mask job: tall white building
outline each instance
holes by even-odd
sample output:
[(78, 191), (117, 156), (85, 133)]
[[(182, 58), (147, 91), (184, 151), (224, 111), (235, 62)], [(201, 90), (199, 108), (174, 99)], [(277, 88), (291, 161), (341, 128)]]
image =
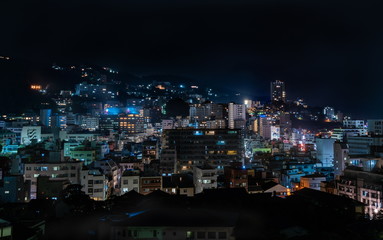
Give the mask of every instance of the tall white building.
[(244, 125), (246, 122), (246, 108), (244, 104), (241, 104), (229, 103), (228, 124), (230, 129), (239, 128), (243, 128), (246, 126)]
[(323, 167), (333, 167), (334, 155), (334, 145), (335, 139), (331, 138), (316, 138), (317, 158), (322, 164)]

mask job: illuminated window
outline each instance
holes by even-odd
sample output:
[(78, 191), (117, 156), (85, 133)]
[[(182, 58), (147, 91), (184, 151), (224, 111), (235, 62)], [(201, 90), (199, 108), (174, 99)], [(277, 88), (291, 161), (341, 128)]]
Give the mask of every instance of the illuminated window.
[(237, 151), (233, 150), (228, 150), (227, 153), (227, 155), (236, 155), (237, 153)]

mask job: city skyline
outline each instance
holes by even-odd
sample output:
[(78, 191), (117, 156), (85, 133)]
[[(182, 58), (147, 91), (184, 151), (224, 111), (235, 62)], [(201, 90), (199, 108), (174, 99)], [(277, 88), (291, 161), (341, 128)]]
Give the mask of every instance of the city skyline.
[(144, 75), (159, 74), (186, 77), (198, 82), (205, 82), (214, 87), (218, 86), (228, 89), (234, 89), (245, 97), (268, 96), (270, 81), (281, 79), (288, 83), (287, 94), (292, 99), (300, 97), (308, 101), (311, 105), (322, 106), (328, 105), (357, 117), (380, 118), (383, 114), (378, 107), (381, 75), (379, 53), (382, 49), (379, 44), (380, 34), (378, 9), (381, 3), (369, 1), (361, 9), (355, 0), (343, 5), (341, 1), (330, 4), (319, 2), (304, 3), (299, 1), (279, 2), (272, 3), (264, 1), (230, 1), (205, 3), (197, 1), (186, 1), (182, 3), (171, 1), (165, 3), (130, 1), (129, 3), (117, 1), (106, 4), (102, 1), (62, 2), (54, 2), (49, 5), (42, 3), (16, 5), (10, 2), (4, 2), (5, 14), (1, 16), (4, 37), (0, 41), (0, 55), (46, 63), (73, 64), (87, 63), (113, 67), (122, 72)]
[(3, 0), (0, 4), (0, 87), (0, 240), (48, 239), (173, 240), (324, 239), (355, 240), (380, 239), (383, 235), (383, 112), (381, 105), (383, 38), (383, 1), (360, 1), (246, 0), (79, 0), (19, 1)]

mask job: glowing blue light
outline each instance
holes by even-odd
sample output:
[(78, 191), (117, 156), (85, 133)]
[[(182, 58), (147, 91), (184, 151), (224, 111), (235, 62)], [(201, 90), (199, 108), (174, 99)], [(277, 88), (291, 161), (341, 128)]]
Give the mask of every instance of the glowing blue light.
[(193, 135), (197, 135), (198, 136), (203, 135), (203, 132), (201, 131), (195, 131), (194, 130)]
[(105, 110), (105, 114), (108, 115), (118, 115), (120, 113), (120, 109), (118, 108), (112, 107), (110, 108), (106, 108)]
[(246, 169), (246, 166), (242, 166), (242, 169)]
[(225, 145), (225, 141), (221, 140), (219, 141), (217, 141), (217, 145)]
[(135, 114), (139, 114), (139, 112), (137, 108), (135, 107), (127, 107), (126, 109), (126, 113)]
[(131, 213), (126, 213), (126, 215), (130, 218), (141, 214), (146, 212), (148, 210), (144, 210), (142, 211)]

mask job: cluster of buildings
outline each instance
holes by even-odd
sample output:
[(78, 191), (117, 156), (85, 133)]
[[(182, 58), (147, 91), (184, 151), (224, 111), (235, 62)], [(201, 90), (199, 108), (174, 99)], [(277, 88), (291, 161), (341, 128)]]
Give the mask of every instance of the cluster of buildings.
[[(383, 179), (383, 120), (358, 120), (347, 118), (329, 106), (318, 112), (312, 109), (300, 99), (293, 101), (287, 100), (284, 81), (278, 80), (271, 82), (271, 102), (264, 103), (247, 99), (242, 103), (216, 103), (210, 100), (216, 95), (209, 89), (200, 92), (198, 86), (181, 84), (176, 85), (165, 82), (155, 82), (145, 85), (131, 85), (121, 88), (121, 83), (91, 68), (79, 69), (85, 82), (77, 84), (74, 90), (63, 90), (53, 96), (56, 106), (43, 105), (39, 112), (26, 112), (20, 115), (4, 114), (0, 121), (0, 203), (27, 202), (35, 199), (58, 200), (63, 197), (63, 191), (70, 186), (78, 186), (84, 194), (94, 201), (104, 201), (135, 192), (144, 195), (160, 191), (172, 195), (182, 195), (190, 197), (215, 189), (243, 189), (249, 194), (269, 193), (278, 197), (285, 198), (304, 188), (308, 188), (350, 198), (365, 204), (365, 215), (372, 219), (380, 218), (382, 214), (383, 188), (381, 183)], [(188, 104), (187, 115), (173, 116), (166, 114), (166, 103), (173, 98), (181, 98)], [(330, 124), (328, 128), (302, 127), (295, 123), (303, 120)], [(31, 89), (45, 95), (50, 92), (35, 83)], [(228, 236), (230, 229), (217, 229), (214, 236)], [(129, 99), (120, 100), (121, 90), (129, 95)], [(82, 107), (82, 111), (75, 111), (77, 99)], [(134, 230), (127, 229), (126, 236), (134, 235)], [(105, 68), (110, 74), (118, 74), (113, 69)]]

